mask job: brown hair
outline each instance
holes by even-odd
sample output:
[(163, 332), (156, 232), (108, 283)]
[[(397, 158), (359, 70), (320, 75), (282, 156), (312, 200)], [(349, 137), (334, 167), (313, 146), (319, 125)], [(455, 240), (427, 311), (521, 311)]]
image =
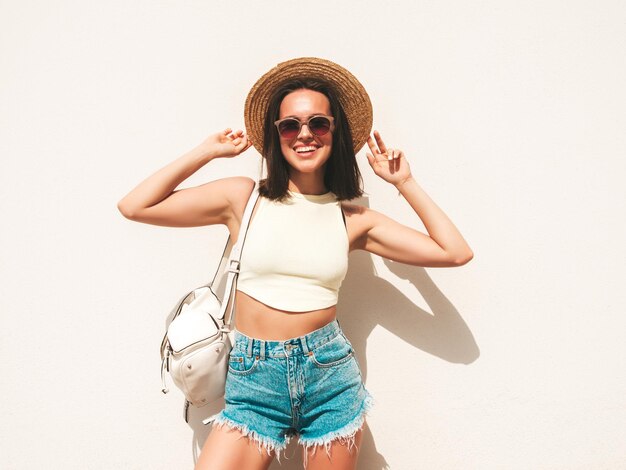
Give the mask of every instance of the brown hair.
[(333, 134), (331, 155), (326, 163), (324, 182), (328, 190), (334, 193), (338, 200), (349, 200), (363, 195), (362, 178), (355, 157), (352, 135), (348, 121), (342, 106), (331, 84), (317, 78), (299, 78), (289, 80), (283, 83), (275, 90), (270, 99), (264, 125), (264, 141), (263, 154), (267, 167), (268, 177), (259, 181), (259, 194), (273, 200), (282, 201), (287, 195), (289, 176), (289, 164), (283, 155), (280, 145), (280, 138), (274, 122), (279, 119), (279, 112), (282, 101), (289, 93), (302, 89), (307, 89), (319, 92), (325, 95), (330, 103), (331, 113), (334, 118), (335, 127)]

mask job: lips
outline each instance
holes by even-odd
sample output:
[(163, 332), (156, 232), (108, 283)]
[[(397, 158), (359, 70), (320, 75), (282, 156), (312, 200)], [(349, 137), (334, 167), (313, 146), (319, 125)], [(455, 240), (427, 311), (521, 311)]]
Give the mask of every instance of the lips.
[(308, 152), (316, 150), (319, 147), (312, 145), (308, 145), (310, 146), (299, 146), (294, 148), (295, 151), (299, 153), (302, 152)]
[(294, 148), (294, 150), (298, 155), (303, 156), (308, 156), (314, 153), (318, 148), (318, 147), (313, 145), (309, 145), (307, 146), (299, 146)]

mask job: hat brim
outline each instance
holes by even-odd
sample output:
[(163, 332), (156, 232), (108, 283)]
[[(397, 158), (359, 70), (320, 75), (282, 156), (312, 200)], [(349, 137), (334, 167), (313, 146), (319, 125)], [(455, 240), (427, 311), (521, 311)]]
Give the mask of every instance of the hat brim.
[(362, 148), (371, 132), (373, 119), (372, 103), (365, 89), (355, 76), (346, 69), (335, 63), (328, 60), (312, 57), (302, 57), (280, 63), (262, 76), (251, 89), (245, 101), (244, 116), (245, 127), (255, 147), (259, 153), (263, 154), (264, 125), (270, 99), (275, 89), (287, 80), (304, 77), (317, 78), (328, 82), (334, 87), (348, 120), (352, 135), (355, 154)]

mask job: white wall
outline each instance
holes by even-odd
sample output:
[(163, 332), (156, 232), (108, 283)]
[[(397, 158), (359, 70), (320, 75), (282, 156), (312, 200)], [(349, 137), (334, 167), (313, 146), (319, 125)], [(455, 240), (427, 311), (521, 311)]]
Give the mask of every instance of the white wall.
[[(355, 345), (376, 405), (371, 414), (359, 469), (617, 469), (626, 462), (624, 266), (626, 121), (625, 14), (624, 2), (544, 1), (291, 2), (129, 1), (39, 1), (2, 2), (0, 17), (0, 200), (2, 227), (0, 238), (3, 385), (0, 403), (0, 466), (4, 469), (192, 469), (195, 450), (208, 433), (198, 421), (211, 410), (195, 413), (191, 428), (181, 420), (180, 395), (160, 393), (158, 347), (170, 305), (187, 290), (207, 280), (227, 232), (223, 227), (176, 229), (132, 223), (118, 214), (115, 203), (139, 182), (222, 127), (243, 127), (243, 103), (249, 87), (271, 66), (289, 58), (311, 55), (332, 59), (350, 69), (368, 89), (375, 109), (375, 126), (391, 146), (405, 150), (417, 180), (461, 230), (475, 252), (474, 261), (457, 269), (424, 269), (397, 264), (357, 252), (340, 298), (339, 318)], [(421, 230), (421, 222), (393, 188), (373, 174), (362, 152), (358, 156), (367, 186), (364, 203)], [(260, 159), (253, 149), (235, 160), (211, 162), (181, 186), (185, 187), (232, 174), (258, 175)], [(300, 469), (296, 457), (291, 464), (273, 468)]]

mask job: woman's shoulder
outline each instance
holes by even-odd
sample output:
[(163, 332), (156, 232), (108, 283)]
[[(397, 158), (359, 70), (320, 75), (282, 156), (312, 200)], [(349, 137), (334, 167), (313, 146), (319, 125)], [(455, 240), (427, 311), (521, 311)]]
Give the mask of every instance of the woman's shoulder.
[(371, 214), (371, 210), (367, 207), (353, 203), (355, 202), (340, 201), (341, 207), (344, 213), (347, 217), (351, 217), (355, 219), (362, 219), (366, 218)]
[(247, 204), (248, 200), (252, 193), (255, 184), (255, 180), (249, 177), (243, 176), (235, 176), (222, 179), (222, 182), (225, 193), (236, 219), (240, 220)]
[(240, 225), (246, 206), (255, 184), (255, 180), (251, 178), (243, 176), (236, 176), (219, 179), (220, 189), (225, 198), (230, 209), (225, 224), (228, 228), (233, 239), (236, 240)]
[(234, 208), (241, 206), (245, 207), (248, 199), (251, 194), (255, 184), (255, 180), (246, 176), (234, 176), (220, 179), (227, 197)]
[(367, 231), (384, 219), (389, 219), (384, 214), (368, 207), (351, 202), (341, 201), (341, 207), (348, 223), (349, 223), (357, 228), (359, 232), (365, 232)]
[(353, 226), (359, 227), (360, 231), (366, 228), (371, 222), (372, 210), (367, 207), (356, 204), (356, 203), (344, 201), (340, 201), (341, 207), (346, 219), (347, 223)]
[(250, 193), (255, 183), (255, 180), (249, 177), (245, 176), (235, 176), (231, 177), (226, 177), (221, 179), (222, 183), (230, 190), (234, 192), (248, 191)]

